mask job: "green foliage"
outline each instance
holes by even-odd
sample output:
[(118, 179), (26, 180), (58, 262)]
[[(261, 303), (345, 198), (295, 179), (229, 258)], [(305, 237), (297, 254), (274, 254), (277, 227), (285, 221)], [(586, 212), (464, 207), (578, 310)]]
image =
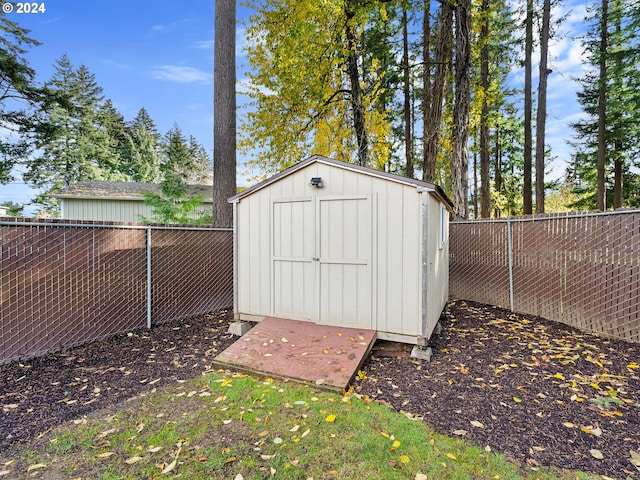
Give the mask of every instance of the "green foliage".
[[(601, 82), (606, 84), (606, 140), (607, 162), (605, 175), (606, 205), (613, 206), (614, 182), (614, 165), (617, 161), (621, 169), (623, 207), (640, 206), (640, 199), (637, 193), (640, 180), (637, 170), (640, 165), (640, 107), (640, 52), (637, 33), (640, 26), (640, 6), (633, 0), (609, 0), (607, 33), (608, 37), (608, 51), (601, 51), (600, 42), (601, 31), (599, 9), (594, 6), (591, 10), (597, 13), (585, 20), (593, 25), (582, 39), (587, 55), (589, 69), (582, 79), (582, 89), (577, 95), (586, 118), (572, 125), (576, 139), (573, 143), (575, 151), (572, 161), (567, 170), (567, 176), (575, 184), (574, 192), (578, 198), (571, 206), (581, 209), (595, 209), (597, 188), (598, 114), (598, 95)], [(603, 55), (607, 66), (607, 78), (600, 80), (597, 70)]]
[(37, 86), (35, 82), (35, 71), (29, 67), (25, 56), (29, 48), (40, 45), (37, 41), (29, 37), (29, 31), (22, 28), (15, 22), (7, 18), (4, 13), (0, 13), (0, 128), (2, 132), (0, 136), (0, 184), (6, 183), (14, 179), (14, 167), (29, 154), (32, 148), (30, 140), (37, 130), (43, 133), (48, 130), (44, 121), (36, 112), (48, 101), (49, 95), (47, 90)]
[(52, 129), (36, 141), (37, 155), (28, 163), (24, 179), (35, 187), (45, 187), (49, 189), (37, 199), (49, 209), (55, 209), (55, 204), (47, 199), (48, 192), (82, 180), (125, 180), (126, 176), (118, 171), (119, 161), (116, 147), (117, 139), (111, 135), (118, 131), (119, 118), (114, 115), (114, 109), (110, 103), (105, 103), (101, 88), (97, 83), (94, 75), (84, 66), (74, 68), (68, 56), (64, 55), (54, 64), (55, 72), (52, 78), (47, 84), (47, 88), (57, 94), (57, 100), (47, 105), (44, 112)]
[(22, 217), (23, 215), (24, 209), (24, 205), (19, 204), (14, 202), (9, 201), (2, 204), (1, 203), (2, 206), (7, 207), (7, 215), (13, 217)]
[(174, 172), (169, 171), (165, 173), (164, 178), (160, 184), (161, 188), (161, 194), (157, 194), (150, 192), (143, 192), (144, 199), (144, 203), (152, 207), (152, 219), (142, 217), (142, 221), (149, 223), (188, 224), (211, 224), (213, 220), (212, 213), (207, 213), (202, 209), (202, 197), (189, 195), (188, 186), (180, 175)]

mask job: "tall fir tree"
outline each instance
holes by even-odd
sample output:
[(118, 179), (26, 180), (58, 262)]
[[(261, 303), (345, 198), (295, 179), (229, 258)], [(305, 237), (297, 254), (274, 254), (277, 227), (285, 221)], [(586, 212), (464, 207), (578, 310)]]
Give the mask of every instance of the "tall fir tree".
[(65, 187), (76, 181), (102, 179), (121, 180), (127, 178), (118, 169), (118, 155), (113, 146), (109, 130), (105, 125), (107, 116), (104, 109), (105, 105), (102, 89), (97, 83), (94, 75), (84, 66), (75, 69), (66, 53), (54, 65), (55, 71), (53, 77), (46, 85), (49, 90), (56, 93), (58, 100), (49, 104), (44, 112), (52, 128), (51, 135), (41, 136), (37, 144), (38, 152), (28, 163), (24, 177), (27, 182), (37, 187), (46, 188), (45, 193), (38, 197), (37, 201), (49, 207), (56, 207), (47, 198), (47, 192)]
[(637, 33), (640, 28), (640, 7), (635, 0), (605, 0), (593, 9), (594, 15), (586, 19), (592, 26), (582, 40), (590, 68), (581, 81), (582, 89), (578, 94), (578, 100), (585, 115), (585, 120), (573, 124), (576, 139), (573, 143), (575, 152), (566, 172), (578, 198), (573, 204), (576, 209), (606, 209), (611, 207), (638, 206), (640, 201), (637, 191), (640, 176), (636, 173), (640, 163), (638, 141), (640, 137), (640, 52)]

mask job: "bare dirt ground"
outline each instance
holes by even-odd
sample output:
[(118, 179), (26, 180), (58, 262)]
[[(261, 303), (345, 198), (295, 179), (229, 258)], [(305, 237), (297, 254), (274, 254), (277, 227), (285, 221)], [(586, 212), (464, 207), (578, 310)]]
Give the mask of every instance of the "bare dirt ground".
[[(457, 301), (450, 303), (441, 317), (444, 332), (433, 340), (433, 359), (429, 363), (408, 358), (409, 347), (379, 342), (363, 368), (365, 378), (356, 378), (353, 384), (355, 391), (395, 408), (421, 417), (439, 432), (468, 439), (506, 454), (513, 462), (528, 466), (546, 465), (583, 470), (616, 478), (640, 478), (640, 345), (598, 337), (553, 322), (471, 302)], [(223, 311), (197, 318), (169, 323), (150, 330), (135, 331), (98, 342), (38, 358), (0, 366), (0, 456), (14, 444), (29, 442), (67, 421), (95, 414), (106, 407), (113, 408), (127, 399), (178, 380), (187, 380), (211, 369), (214, 357), (236, 339), (227, 333), (231, 312)]]

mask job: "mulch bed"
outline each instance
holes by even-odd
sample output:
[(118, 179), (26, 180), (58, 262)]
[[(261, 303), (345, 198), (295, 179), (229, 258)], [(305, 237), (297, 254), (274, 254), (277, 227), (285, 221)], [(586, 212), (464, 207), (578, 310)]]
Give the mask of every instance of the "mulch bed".
[[(392, 407), (424, 418), (435, 430), (448, 435), (457, 435), (506, 454), (513, 462), (530, 467), (545, 465), (589, 471), (617, 478), (640, 478), (640, 434), (640, 346), (587, 334), (557, 323), (471, 302), (457, 301), (449, 304), (442, 316), (443, 333), (434, 339), (432, 361), (426, 362), (410, 359), (406, 346), (379, 342), (362, 368), (367, 377), (354, 380), (355, 391)], [(236, 339), (226, 333), (231, 314), (226, 311), (163, 325), (150, 330), (136, 331), (55, 354), (0, 366), (0, 454), (14, 443), (26, 443), (66, 421), (89, 415), (161, 386), (201, 375), (212, 368), (213, 358)]]
[(388, 353), (384, 348), (372, 354), (363, 367), (368, 378), (356, 380), (356, 391), (397, 409), (420, 416), (437, 431), (447, 435), (458, 435), (506, 454), (510, 460), (523, 466), (543, 465), (588, 471), (616, 478), (640, 478), (640, 345), (594, 336), (558, 323), (473, 302), (457, 301), (450, 304), (441, 317), (442, 334), (435, 338), (431, 363), (411, 360), (404, 352)]

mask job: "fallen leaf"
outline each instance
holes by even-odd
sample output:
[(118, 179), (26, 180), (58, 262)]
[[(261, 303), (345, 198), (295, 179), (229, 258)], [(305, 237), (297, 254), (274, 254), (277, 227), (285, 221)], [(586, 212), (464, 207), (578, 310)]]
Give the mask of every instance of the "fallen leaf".
[(301, 438), (303, 438), (307, 436), (310, 432), (310, 429), (307, 429), (306, 431), (302, 433)]
[(515, 397), (515, 395), (513, 398), (514, 402), (518, 403), (522, 402), (522, 399), (518, 398), (520, 397)]
[(569, 428), (574, 428), (575, 426), (576, 425), (570, 422), (562, 422), (563, 425)]
[(602, 436), (602, 431), (600, 428), (591, 426), (583, 426), (579, 428), (582, 429), (580, 430), (588, 434), (594, 435), (598, 437)]
[(457, 458), (454, 454), (450, 453), (446, 453), (446, 456), (449, 458), (453, 460), (457, 460)]
[(603, 459), (604, 457), (601, 451), (596, 449), (591, 449), (590, 452), (591, 456), (597, 459)]
[(425, 474), (419, 473), (417, 473), (414, 479), (415, 480), (428, 480), (428, 478)]
[(300, 425), (296, 425), (289, 430), (291, 432), (296, 432), (300, 427)]
[(161, 474), (167, 474), (174, 470), (177, 464), (177, 458), (171, 462), (162, 470)]
[(332, 414), (329, 414), (325, 419), (325, 421), (331, 423), (335, 422), (336, 418), (336, 415)]
[(40, 463), (29, 466), (27, 469), (27, 472), (31, 472), (32, 471), (41, 469), (46, 468), (46, 464)]
[(115, 455), (115, 452), (109, 451), (108, 452), (104, 452), (98, 455), (98, 458), (107, 458), (113, 455)]
[(484, 425), (480, 422), (475, 420), (471, 420), (473, 421), (470, 421), (471, 425), (478, 428), (484, 428)]
[(273, 443), (277, 445), (281, 444), (283, 443), (283, 439), (279, 437), (277, 437), (273, 439)]
[(143, 457), (138, 456), (134, 456), (126, 460), (125, 461), (126, 464), (131, 465), (137, 462), (143, 458)]
[(405, 464), (410, 462), (410, 457), (406, 455), (401, 455), (399, 458), (402, 463), (406, 463)]
[(242, 474), (237, 474), (235, 478), (233, 479), (236, 480), (244, 480), (244, 476), (243, 478)]
[(392, 443), (392, 448), (395, 448), (393, 449), (400, 447), (401, 443), (399, 440), (394, 440), (393, 445)]
[(640, 470), (640, 451), (636, 451), (632, 450), (630, 452), (630, 462)]
[(270, 460), (276, 455), (261, 454), (263, 455), (260, 455), (261, 459), (265, 461)]
[(147, 450), (148, 453), (156, 453), (162, 449), (162, 447), (160, 446), (150, 446)]
[(459, 430), (455, 430), (452, 432), (454, 435), (463, 436), (467, 435), (468, 432), (466, 430), (460, 429)]

